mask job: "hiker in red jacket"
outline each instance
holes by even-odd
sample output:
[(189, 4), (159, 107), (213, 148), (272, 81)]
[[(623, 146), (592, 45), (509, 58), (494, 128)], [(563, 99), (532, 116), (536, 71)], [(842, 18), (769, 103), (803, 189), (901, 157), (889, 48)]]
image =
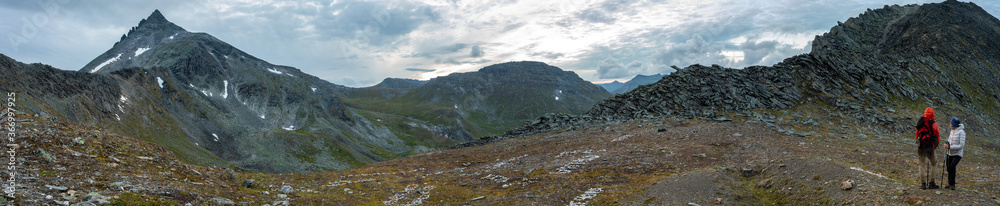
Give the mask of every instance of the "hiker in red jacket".
[[(916, 136), (918, 145), (919, 171), (919, 177), (922, 183), (921, 189), (938, 189), (939, 187), (935, 182), (931, 170), (936, 167), (935, 155), (933, 153), (939, 143), (940, 138), (939, 126), (935, 121), (935, 116), (932, 108), (928, 107), (925, 111), (923, 116), (918, 121), (916, 127)], [(931, 184), (927, 184), (928, 180)]]

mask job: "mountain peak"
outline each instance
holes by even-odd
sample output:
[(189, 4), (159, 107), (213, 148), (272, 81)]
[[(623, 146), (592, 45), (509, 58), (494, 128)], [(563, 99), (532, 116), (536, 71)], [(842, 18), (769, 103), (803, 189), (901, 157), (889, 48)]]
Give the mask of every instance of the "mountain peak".
[(145, 19), (145, 20), (149, 21), (168, 22), (164, 16), (162, 15), (158, 9), (155, 9), (150, 15), (150, 16)]
[(148, 17), (144, 19), (139, 22), (138, 26), (134, 27), (130, 30), (126, 36), (131, 36), (135, 33), (141, 31), (147, 32), (158, 33), (162, 32), (171, 34), (179, 32), (185, 32), (186, 30), (167, 20), (158, 9), (152, 12)]

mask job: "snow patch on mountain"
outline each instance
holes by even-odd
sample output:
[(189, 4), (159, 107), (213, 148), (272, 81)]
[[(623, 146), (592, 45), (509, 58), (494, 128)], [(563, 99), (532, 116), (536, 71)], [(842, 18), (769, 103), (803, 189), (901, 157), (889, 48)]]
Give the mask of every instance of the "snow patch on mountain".
[(222, 94), (220, 95), (225, 99), (229, 98), (228, 97), (228, 80), (224, 80), (223, 83), (224, 81), (224, 89)]
[(295, 130), (295, 126), (293, 125), (286, 127), (282, 127), (283, 129), (287, 131), (291, 131)]
[(212, 133), (213, 138), (214, 136), (214, 141), (216, 142), (220, 141), (219, 140), (218, 136), (214, 133)]
[(271, 68), (267, 68), (268, 71), (272, 73), (279, 74), (279, 75), (284, 73), (276, 69)]
[(157, 77), (157, 81), (160, 86), (160, 88), (163, 88), (164, 86), (164, 82), (161, 77)]
[(318, 89), (314, 87), (311, 87), (311, 90), (314, 92)]
[(135, 52), (134, 56), (136, 57), (150, 49), (151, 48), (138, 48)]
[(90, 73), (95, 73), (101, 69), (105, 66), (118, 60), (119, 60), (122, 54), (120, 52), (118, 55), (96, 66)]

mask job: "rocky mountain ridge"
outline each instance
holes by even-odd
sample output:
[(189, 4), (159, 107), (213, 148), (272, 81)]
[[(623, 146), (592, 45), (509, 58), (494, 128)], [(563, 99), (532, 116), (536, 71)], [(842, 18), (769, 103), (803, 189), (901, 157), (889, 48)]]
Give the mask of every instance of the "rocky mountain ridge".
[(617, 122), (645, 118), (684, 117), (726, 121), (741, 119), (766, 123), (774, 129), (793, 133), (782, 128), (781, 124), (797, 124), (806, 120), (777, 120), (775, 112), (810, 105), (823, 105), (828, 113), (838, 119), (833, 125), (872, 125), (871, 129), (884, 133), (907, 132), (918, 113), (928, 106), (939, 108), (943, 115), (964, 117), (986, 137), (995, 136), (1000, 130), (1000, 113), (995, 112), (1000, 106), (1000, 67), (1000, 55), (994, 48), (1000, 47), (1000, 21), (972, 3), (947, 1), (942, 3), (903, 6), (895, 5), (868, 11), (834, 27), (828, 33), (815, 37), (812, 53), (791, 57), (771, 67), (756, 66), (740, 69), (712, 66), (692, 65), (666, 76), (657, 83), (641, 86), (629, 93), (621, 94), (600, 103), (584, 115), (565, 115), (543, 116), (531, 124), (507, 133), (514, 136), (556, 129), (567, 129), (581, 122)]
[[(170, 22), (158, 11), (154, 11), (107, 51), (76, 72), (63, 71), (40, 64), (25, 64), (3, 57), (5, 77), (33, 79), (25, 83), (8, 79), (2, 87), (25, 93), (27, 110), (43, 117), (101, 127), (113, 132), (160, 144), (185, 161), (204, 166), (231, 167), (268, 172), (307, 172), (345, 169), (445, 147), (481, 136), (499, 134), (548, 110), (580, 114), (608, 94), (572, 73), (541, 63), (509, 63), (486, 67), (482, 71), (437, 78), (429, 82), (389, 79), (376, 87), (359, 89), (332, 84), (292, 67), (275, 65), (246, 53), (208, 34), (189, 32)], [(394, 101), (383, 97), (370, 98), (382, 94), (402, 97)], [(516, 99), (539, 99), (524, 102)]]
[[(4, 73), (14, 73), (10, 77), (40, 80), (26, 83), (9, 79), (3, 87), (25, 92), (26, 99), (33, 99), (25, 107), (41, 116), (101, 127), (110, 131), (163, 145), (182, 160), (200, 165), (220, 167), (234, 167), (269, 172), (296, 172), (338, 170), (390, 159), (424, 150), (433, 145), (423, 140), (440, 142), (443, 137), (429, 136), (405, 140), (383, 126), (379, 126), (345, 105), (337, 91), (344, 86), (335, 85), (291, 67), (271, 64), (246, 53), (208, 34), (189, 32), (165, 19), (158, 10), (143, 20), (110, 49), (77, 72), (63, 71), (39, 64), (26, 65), (7, 58)], [(63, 91), (74, 91), (70, 96), (60, 95)], [(94, 79), (92, 83), (79, 80)], [(78, 86), (98, 84), (87, 88)]]

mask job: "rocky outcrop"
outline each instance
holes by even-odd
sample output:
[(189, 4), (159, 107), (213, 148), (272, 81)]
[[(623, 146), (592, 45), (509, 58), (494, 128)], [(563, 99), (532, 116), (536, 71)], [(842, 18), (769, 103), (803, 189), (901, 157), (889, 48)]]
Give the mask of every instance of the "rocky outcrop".
[(717, 110), (744, 110), (758, 108), (778, 109), (793, 106), (794, 102), (802, 98), (802, 92), (794, 86), (794, 79), (787, 73), (783, 74), (778, 70), (762, 67), (752, 67), (741, 70), (725, 68), (715, 65), (708, 67), (700, 65), (692, 65), (663, 78), (659, 83), (641, 86), (629, 93), (621, 94), (600, 103), (586, 114), (593, 116), (619, 120), (659, 116), (663, 115), (693, 117), (697, 116), (714, 117)]
[[(960, 105), (984, 105), (977, 110), (990, 110), (996, 108), (997, 96), (973, 99), (970, 93), (997, 94), (1000, 72), (995, 65), (1000, 62), (1000, 54), (994, 48), (1000, 46), (1000, 21), (973, 4), (948, 1), (940, 4), (892, 6), (870, 11), (839, 24), (826, 34), (815, 37), (812, 53), (792, 57), (772, 67), (750, 67), (742, 69), (732, 69), (694, 65), (665, 77), (663, 81), (636, 90), (601, 103), (587, 114), (594, 116), (626, 119), (662, 115), (673, 115), (689, 117), (713, 117), (721, 111), (744, 111), (750, 109), (784, 109), (806, 102), (804, 97), (810, 97), (848, 113), (862, 113), (864, 109), (890, 106), (901, 101), (926, 101), (932, 104), (954, 102)], [(865, 123), (884, 123), (871, 121), (886, 118), (856, 118)]]

